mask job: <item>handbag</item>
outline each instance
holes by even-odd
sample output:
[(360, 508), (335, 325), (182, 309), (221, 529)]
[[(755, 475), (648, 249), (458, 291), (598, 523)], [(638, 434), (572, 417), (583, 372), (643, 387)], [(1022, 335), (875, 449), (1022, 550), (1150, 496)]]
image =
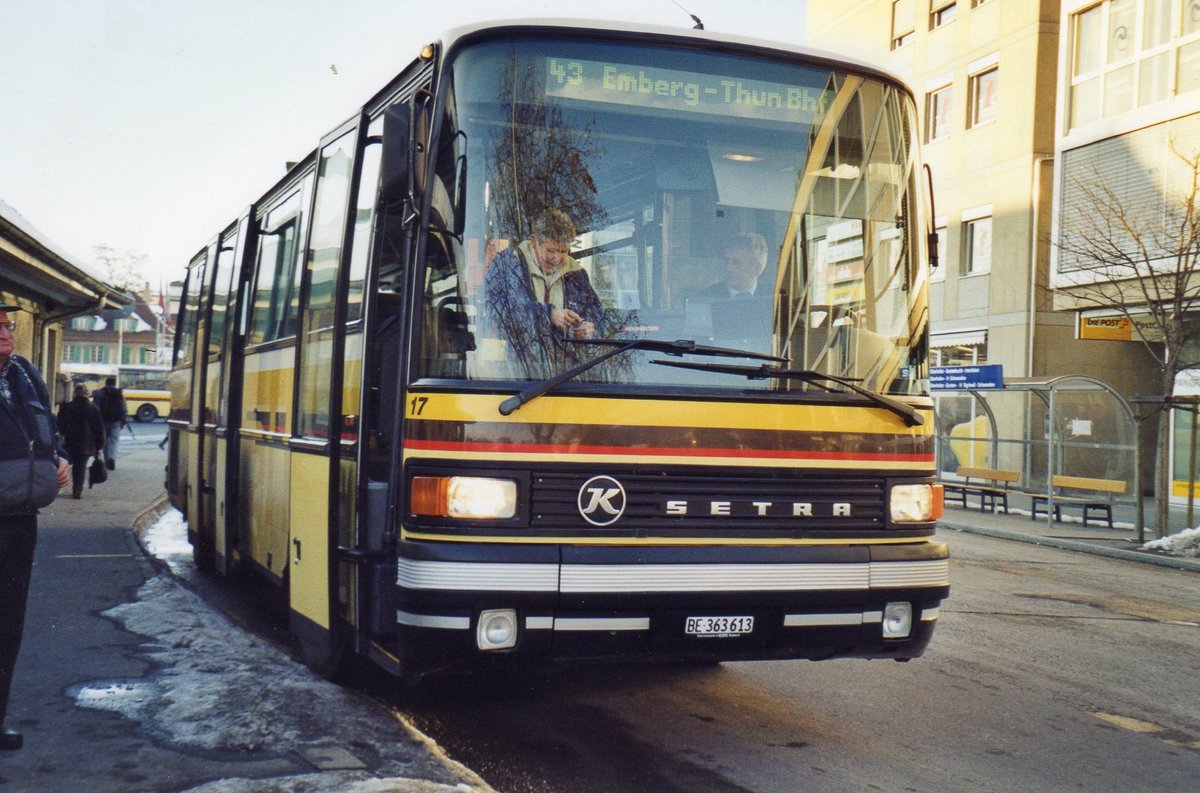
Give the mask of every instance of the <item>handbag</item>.
[(106, 481), (108, 474), (107, 468), (104, 460), (102, 456), (98, 455), (94, 457), (88, 471), (88, 482), (89, 490), (93, 485), (102, 483)]
[(0, 514), (20, 514), (31, 513), (52, 503), (57, 496), (59, 489), (57, 467), (52, 460), (48, 459), (21, 459), (0, 461)]

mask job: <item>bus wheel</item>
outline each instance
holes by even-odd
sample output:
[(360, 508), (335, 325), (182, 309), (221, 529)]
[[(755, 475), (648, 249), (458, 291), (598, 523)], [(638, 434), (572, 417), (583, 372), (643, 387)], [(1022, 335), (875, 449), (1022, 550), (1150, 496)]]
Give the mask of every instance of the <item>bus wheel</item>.
[(194, 563), (196, 567), (201, 573), (210, 574), (216, 571), (216, 554), (213, 542), (198, 536), (192, 542), (192, 551)]
[(306, 631), (297, 631), (301, 654), (306, 665), (316, 674), (326, 679), (336, 680), (347, 665), (346, 643), (337, 636), (335, 632), (324, 632), (318, 633)]
[(135, 417), (138, 422), (147, 423), (154, 421), (158, 418), (158, 411), (153, 405), (145, 404), (138, 407)]

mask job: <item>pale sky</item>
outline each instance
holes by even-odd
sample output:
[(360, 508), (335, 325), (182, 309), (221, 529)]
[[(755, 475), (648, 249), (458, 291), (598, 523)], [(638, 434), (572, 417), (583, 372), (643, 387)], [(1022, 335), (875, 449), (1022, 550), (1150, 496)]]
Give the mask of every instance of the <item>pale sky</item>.
[(146, 254), (153, 284), (160, 272), (177, 279), (193, 253), (284, 173), (285, 161), (299, 159), (413, 59), (420, 47), (456, 25), (479, 20), (530, 16), (601, 17), (691, 28), (688, 11), (702, 18), (708, 30), (800, 43), (804, 35), (804, 0), (563, 0), (554, 3), (531, 0), (55, 0), (0, 0), (0, 197), (65, 252), (90, 265), (97, 245)]

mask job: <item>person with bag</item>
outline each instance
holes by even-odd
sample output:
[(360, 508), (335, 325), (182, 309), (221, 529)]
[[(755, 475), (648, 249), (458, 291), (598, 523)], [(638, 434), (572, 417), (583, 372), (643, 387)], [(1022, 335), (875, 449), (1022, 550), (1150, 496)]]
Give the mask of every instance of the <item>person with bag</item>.
[(23, 633), (25, 611), (37, 537), (37, 510), (49, 504), (70, 479), (70, 470), (64, 452), (55, 447), (50, 395), (39, 371), (29, 361), (15, 353), (15, 323), (10, 318), (10, 312), (20, 311), (21, 307), (0, 302), (0, 751), (18, 750), (23, 746), (22, 734), (4, 726), (14, 670)]
[(87, 386), (80, 384), (75, 386), (73, 399), (60, 407), (57, 418), (58, 428), (63, 438), (63, 444), (69, 456), (69, 461), (72, 467), (72, 494), (75, 499), (81, 499), (85, 476), (88, 472), (88, 458), (94, 455), (102, 462), (105, 439), (104, 426), (99, 409), (90, 401)]
[(105, 386), (97, 390), (93, 397), (93, 401), (99, 409), (103, 420), (106, 437), (104, 452), (104, 461), (108, 470), (115, 470), (118, 443), (121, 430), (127, 426), (127, 407), (123, 392), (116, 384), (116, 377), (106, 377)]

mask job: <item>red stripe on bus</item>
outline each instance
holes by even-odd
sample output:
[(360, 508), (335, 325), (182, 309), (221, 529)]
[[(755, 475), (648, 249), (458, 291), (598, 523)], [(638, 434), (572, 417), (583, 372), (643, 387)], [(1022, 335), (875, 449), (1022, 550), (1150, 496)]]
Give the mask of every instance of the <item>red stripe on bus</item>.
[(868, 462), (897, 461), (916, 463), (932, 463), (935, 455), (926, 453), (866, 453), (823, 451), (650, 447), (622, 446), (583, 446), (536, 444), (512, 444), (485, 442), (447, 442), (416, 440), (405, 441), (406, 448), (425, 451), (488, 453), (570, 454), (593, 455), (720, 457), (859, 461)]

